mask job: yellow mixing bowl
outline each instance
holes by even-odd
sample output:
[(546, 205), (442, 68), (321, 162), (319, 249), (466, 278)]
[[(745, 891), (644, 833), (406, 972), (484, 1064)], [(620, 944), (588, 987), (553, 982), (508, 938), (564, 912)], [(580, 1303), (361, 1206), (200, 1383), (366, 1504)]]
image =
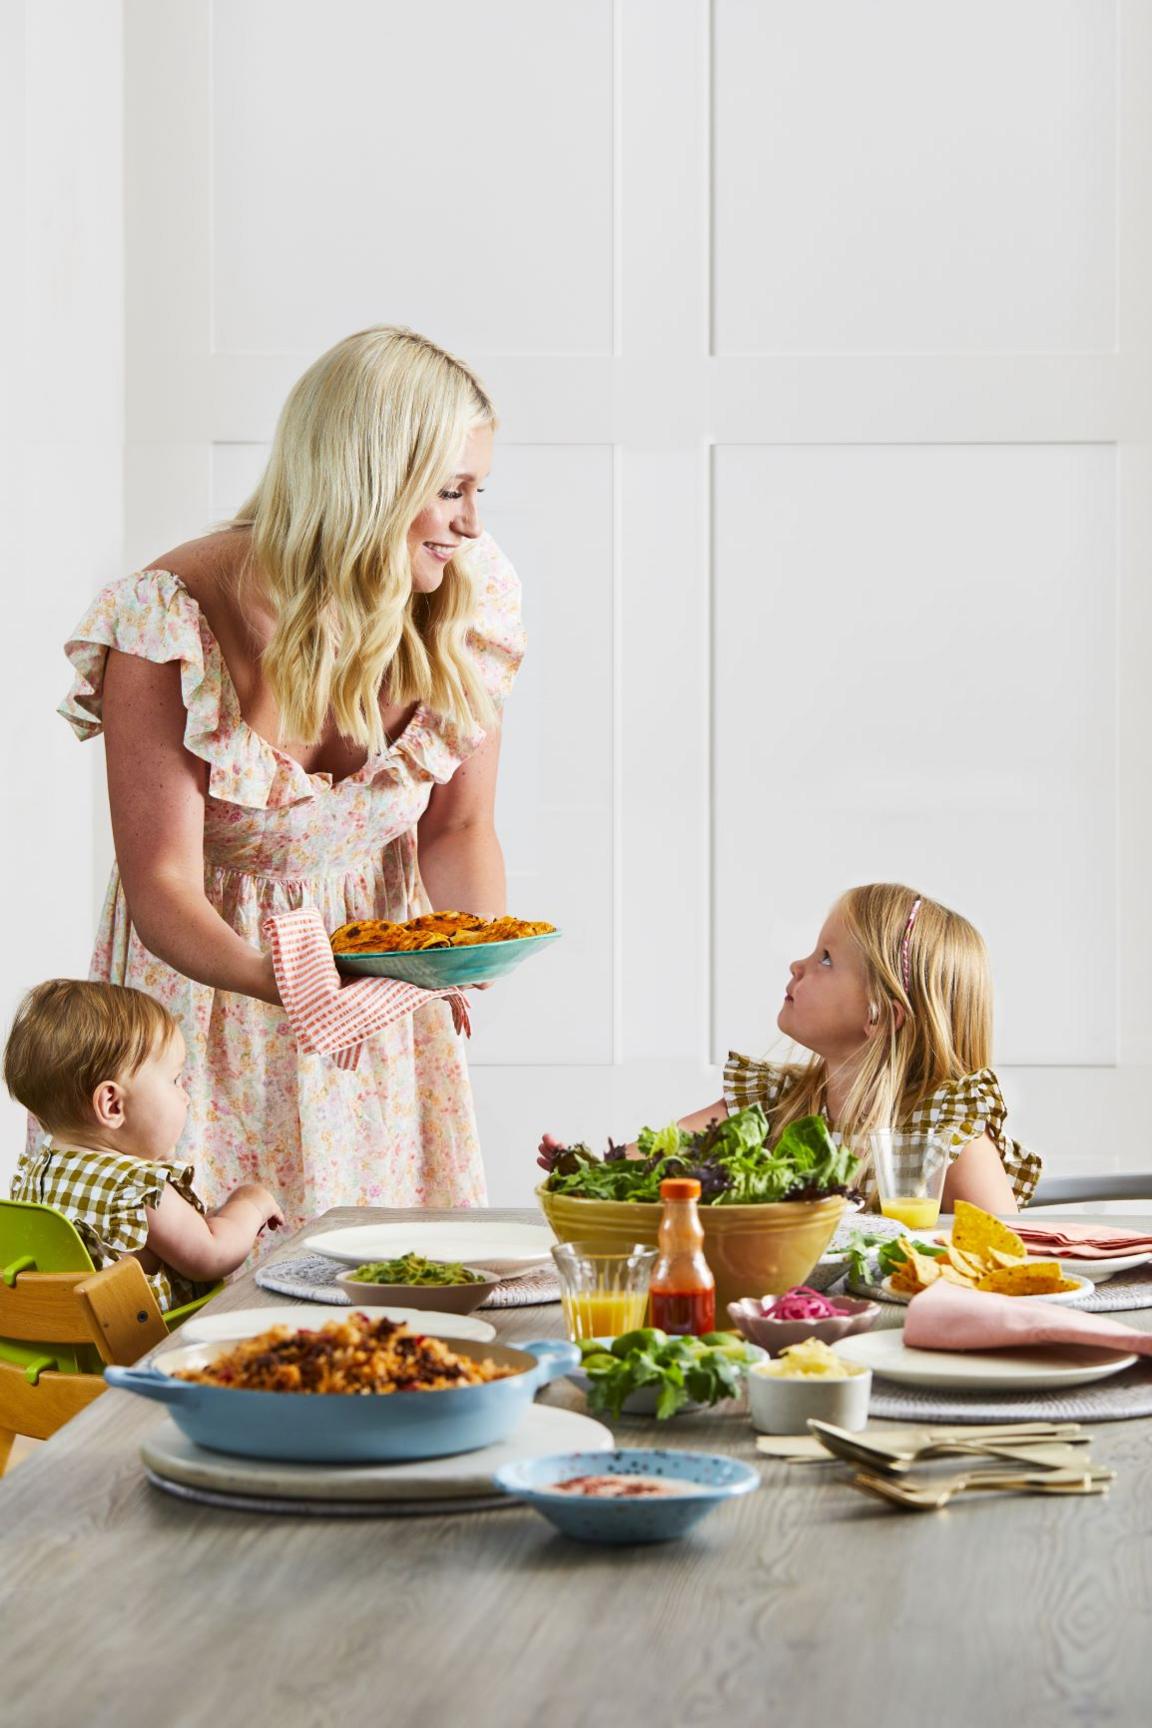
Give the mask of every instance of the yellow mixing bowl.
[[(804, 1282), (832, 1239), (845, 1210), (845, 1196), (833, 1195), (817, 1201), (725, 1206), (700, 1206), (699, 1213), (704, 1232), (704, 1253), (716, 1281), (717, 1324), (722, 1325), (728, 1302), (747, 1296), (778, 1295)], [(655, 1247), (662, 1208), (658, 1203), (603, 1201), (551, 1193), (542, 1185), (536, 1189), (537, 1200), (554, 1234), (562, 1241), (587, 1241), (600, 1251), (623, 1251), (637, 1243)]]

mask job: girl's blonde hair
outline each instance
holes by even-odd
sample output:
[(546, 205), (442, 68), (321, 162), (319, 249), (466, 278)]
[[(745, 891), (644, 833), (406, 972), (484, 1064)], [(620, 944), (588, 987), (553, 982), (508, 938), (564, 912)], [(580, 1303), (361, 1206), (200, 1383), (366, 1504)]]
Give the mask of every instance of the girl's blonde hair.
[(275, 612), (275, 628), (261, 661), (279, 711), (281, 742), (315, 743), (321, 736), (330, 710), (342, 735), (373, 753), (386, 746), (378, 699), (386, 676), (390, 703), (422, 703), (463, 730), (491, 724), (493, 708), (466, 643), (475, 607), (474, 584), (461, 557), (450, 559), (436, 592), (413, 594), (407, 538), (410, 525), (449, 478), (470, 429), (495, 422), (494, 406), (476, 376), (457, 358), (411, 330), (383, 325), (349, 336), (320, 357), (295, 384), (281, 413), (261, 483), (228, 525), (252, 531), (244, 580), (254, 581)]
[[(835, 906), (864, 966), (869, 1003), (876, 1015), (876, 1031), (866, 1044), (835, 1127), (860, 1151), (869, 1129), (903, 1122), (945, 1082), (979, 1071), (990, 1064), (992, 1037), (992, 984), (985, 943), (977, 930), (960, 915), (900, 884), (871, 884), (847, 890)], [(790, 1122), (820, 1110), (827, 1075), (824, 1060), (815, 1056), (811, 1062), (788, 1069), (793, 1081), (772, 1116), (773, 1138)], [(909, 920), (918, 900), (919, 904), (910, 930)]]

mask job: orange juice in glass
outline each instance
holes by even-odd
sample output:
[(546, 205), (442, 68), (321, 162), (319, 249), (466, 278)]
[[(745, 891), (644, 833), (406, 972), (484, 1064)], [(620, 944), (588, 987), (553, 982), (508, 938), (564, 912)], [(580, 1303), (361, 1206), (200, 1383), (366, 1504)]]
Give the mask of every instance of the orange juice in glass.
[(950, 1147), (946, 1138), (922, 1131), (885, 1128), (873, 1131), (869, 1137), (881, 1213), (913, 1230), (930, 1229), (938, 1222), (944, 1183), (950, 1161)]
[(655, 1250), (638, 1244), (626, 1252), (603, 1252), (584, 1242), (554, 1244), (552, 1254), (557, 1268), (568, 1335), (573, 1340), (615, 1337), (645, 1325), (651, 1272), (657, 1256)]

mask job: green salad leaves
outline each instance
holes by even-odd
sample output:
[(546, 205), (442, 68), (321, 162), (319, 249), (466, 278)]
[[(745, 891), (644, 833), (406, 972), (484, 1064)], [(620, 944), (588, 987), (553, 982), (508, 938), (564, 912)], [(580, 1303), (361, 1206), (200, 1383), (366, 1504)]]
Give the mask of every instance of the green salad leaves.
[(538, 1160), (548, 1171), (546, 1187), (553, 1192), (581, 1198), (658, 1203), (661, 1181), (671, 1177), (690, 1177), (701, 1181), (701, 1204), (737, 1205), (818, 1199), (848, 1190), (860, 1160), (847, 1148), (834, 1144), (823, 1117), (810, 1116), (790, 1124), (770, 1150), (768, 1120), (757, 1104), (710, 1123), (702, 1132), (687, 1133), (674, 1123), (657, 1131), (645, 1127), (637, 1138), (638, 1159), (624, 1158), (623, 1148), (611, 1146), (602, 1161), (583, 1144), (553, 1148)]
[[(901, 1245), (901, 1239), (857, 1230), (849, 1237), (842, 1250), (848, 1262), (849, 1276), (854, 1283), (869, 1284), (873, 1282), (871, 1262), (872, 1250), (876, 1250), (877, 1277), (881, 1280), (895, 1272), (907, 1258)], [(946, 1254), (945, 1248), (916, 1240), (914, 1245), (917, 1252), (933, 1257), (940, 1257)]]
[(688, 1403), (709, 1406), (740, 1394), (743, 1371), (763, 1353), (748, 1346), (738, 1333), (716, 1332), (699, 1337), (670, 1337), (660, 1329), (644, 1328), (609, 1340), (581, 1340), (581, 1367), (588, 1377), (588, 1407), (592, 1412), (618, 1418), (631, 1394), (650, 1388), (655, 1395), (655, 1416), (665, 1421)]

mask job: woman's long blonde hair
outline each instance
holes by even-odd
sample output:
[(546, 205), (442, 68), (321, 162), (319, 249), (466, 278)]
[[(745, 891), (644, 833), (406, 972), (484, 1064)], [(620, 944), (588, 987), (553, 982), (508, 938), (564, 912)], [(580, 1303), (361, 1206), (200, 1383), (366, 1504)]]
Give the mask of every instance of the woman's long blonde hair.
[[(835, 906), (865, 968), (869, 1004), (875, 1007), (876, 1030), (865, 1046), (836, 1123), (844, 1141), (860, 1150), (870, 1128), (903, 1122), (945, 1082), (979, 1071), (990, 1064), (992, 1037), (992, 984), (985, 943), (977, 930), (960, 915), (900, 884), (871, 884), (847, 890)], [(818, 1055), (811, 1062), (787, 1069), (793, 1081), (771, 1118), (774, 1140), (791, 1121), (819, 1111), (825, 1098), (826, 1064)], [(907, 936), (907, 987), (904, 980), (904, 944)], [(917, 900), (919, 904), (910, 931), (909, 920)]]
[(261, 483), (229, 524), (252, 532), (243, 583), (254, 582), (275, 613), (275, 626), (261, 662), (279, 710), (281, 742), (313, 743), (320, 739), (330, 710), (341, 735), (375, 753), (386, 744), (378, 703), (384, 680), (392, 704), (421, 703), (464, 730), (491, 722), (493, 708), (466, 644), (475, 604), (474, 585), (460, 556), (445, 565), (441, 586), (433, 593), (413, 594), (407, 536), (411, 524), (448, 480), (470, 429), (496, 420), (493, 405), (478, 379), (463, 363), (419, 334), (383, 325), (347, 337), (318, 359), (295, 384), (281, 413)]

